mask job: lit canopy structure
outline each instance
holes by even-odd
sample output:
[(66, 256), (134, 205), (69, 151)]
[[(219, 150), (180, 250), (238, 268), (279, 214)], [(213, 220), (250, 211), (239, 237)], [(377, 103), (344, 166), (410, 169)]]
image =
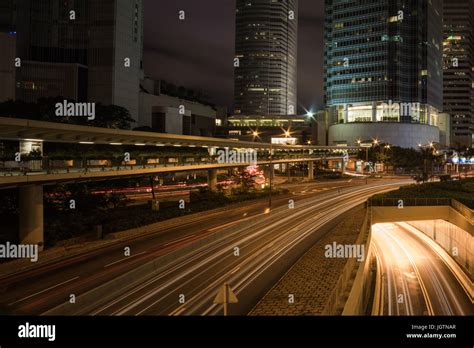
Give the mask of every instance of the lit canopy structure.
[(311, 150), (325, 150), (337, 152), (344, 150), (361, 150), (358, 146), (349, 147), (289, 145), (254, 142), (245, 142), (221, 138), (217, 138), (181, 135), (104, 128), (58, 123), (12, 118), (0, 118), (0, 139), (9, 140), (30, 140), (57, 143), (74, 143), (116, 145), (159, 146), (164, 146), (218, 148), (249, 148), (269, 151), (270, 147), (274, 150), (292, 151)]

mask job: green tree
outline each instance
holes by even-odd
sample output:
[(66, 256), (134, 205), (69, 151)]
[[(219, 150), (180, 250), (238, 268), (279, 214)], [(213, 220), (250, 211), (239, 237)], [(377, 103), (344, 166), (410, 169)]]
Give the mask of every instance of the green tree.
[[(41, 98), (35, 103), (28, 103), (21, 101), (14, 101), (10, 100), (0, 104), (0, 117), (7, 117), (36, 120), (43, 121), (65, 123), (81, 125), (86, 125), (98, 127), (122, 129), (130, 129), (132, 123), (136, 121), (130, 115), (129, 111), (122, 107), (114, 105), (108, 105), (96, 104), (95, 112), (96, 112), (94, 120), (90, 120), (86, 117), (56, 117), (56, 104), (64, 102), (65, 98), (61, 97), (54, 98)], [(74, 101), (67, 100), (69, 103)]]
[(109, 128), (124, 129), (131, 129), (131, 123), (136, 122), (131, 116), (128, 110), (122, 107), (114, 105), (109, 105), (105, 106), (101, 104), (96, 104), (96, 115), (94, 120), (88, 121), (89, 125), (99, 127)]

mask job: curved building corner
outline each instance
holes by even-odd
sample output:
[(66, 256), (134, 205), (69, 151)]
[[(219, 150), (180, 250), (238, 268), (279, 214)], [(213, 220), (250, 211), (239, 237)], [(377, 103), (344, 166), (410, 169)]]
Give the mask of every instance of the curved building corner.
[(440, 142), (440, 132), (438, 127), (424, 124), (397, 123), (399, 122), (390, 123), (386, 122), (382, 123), (361, 123), (339, 124), (333, 125), (329, 127), (329, 132), (328, 137), (329, 145), (346, 145), (350, 146), (356, 144), (358, 140), (364, 140), (377, 139), (381, 142), (405, 148), (414, 148), (423, 145)]

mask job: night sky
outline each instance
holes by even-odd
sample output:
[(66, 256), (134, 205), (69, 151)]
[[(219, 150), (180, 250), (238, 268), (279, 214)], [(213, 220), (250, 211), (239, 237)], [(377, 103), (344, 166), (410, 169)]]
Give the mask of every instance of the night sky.
[[(145, 74), (151, 78), (162, 79), (191, 88), (201, 88), (214, 104), (228, 106), (232, 112), (233, 92), (235, 21), (235, 0), (144, 0), (145, 8), (145, 25), (144, 62)], [(300, 108), (317, 110), (323, 106), (323, 20), (324, 0), (299, 0), (298, 98)], [(186, 11), (186, 21), (180, 21), (177, 14), (181, 10)]]

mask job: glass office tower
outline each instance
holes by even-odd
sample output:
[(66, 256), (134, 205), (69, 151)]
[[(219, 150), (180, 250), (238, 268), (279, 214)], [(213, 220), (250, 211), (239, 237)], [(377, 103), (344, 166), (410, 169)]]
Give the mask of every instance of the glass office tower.
[(237, 0), (236, 9), (236, 53), (237, 65), (235, 71), (235, 115), (282, 115), (295, 114), (297, 107), (296, 101), (297, 85), (297, 49), (298, 5), (297, 0)]
[(463, 0), (450, 0), (444, 2), (444, 111), (451, 115), (452, 127), (452, 142), (454, 147), (473, 147), (474, 125), (474, 86), (473, 82), (474, 74), (474, 2)]
[[(442, 0), (325, 0), (325, 99), (330, 120), (329, 139), (330, 145), (337, 144), (353, 145), (358, 140), (381, 138), (380, 141), (411, 148), (416, 144), (439, 141), (438, 117), (443, 108), (442, 30)], [(410, 128), (406, 125), (417, 125)]]
[(16, 99), (32, 102), (44, 97), (55, 97), (59, 96), (76, 101), (118, 105), (126, 108), (134, 119), (138, 119), (140, 81), (143, 77), (143, 0), (0, 0), (5, 1), (0, 7), (4, 11), (0, 16), (0, 30), (13, 28), (16, 39), (16, 56), (21, 59), (21, 68), (16, 69)]

